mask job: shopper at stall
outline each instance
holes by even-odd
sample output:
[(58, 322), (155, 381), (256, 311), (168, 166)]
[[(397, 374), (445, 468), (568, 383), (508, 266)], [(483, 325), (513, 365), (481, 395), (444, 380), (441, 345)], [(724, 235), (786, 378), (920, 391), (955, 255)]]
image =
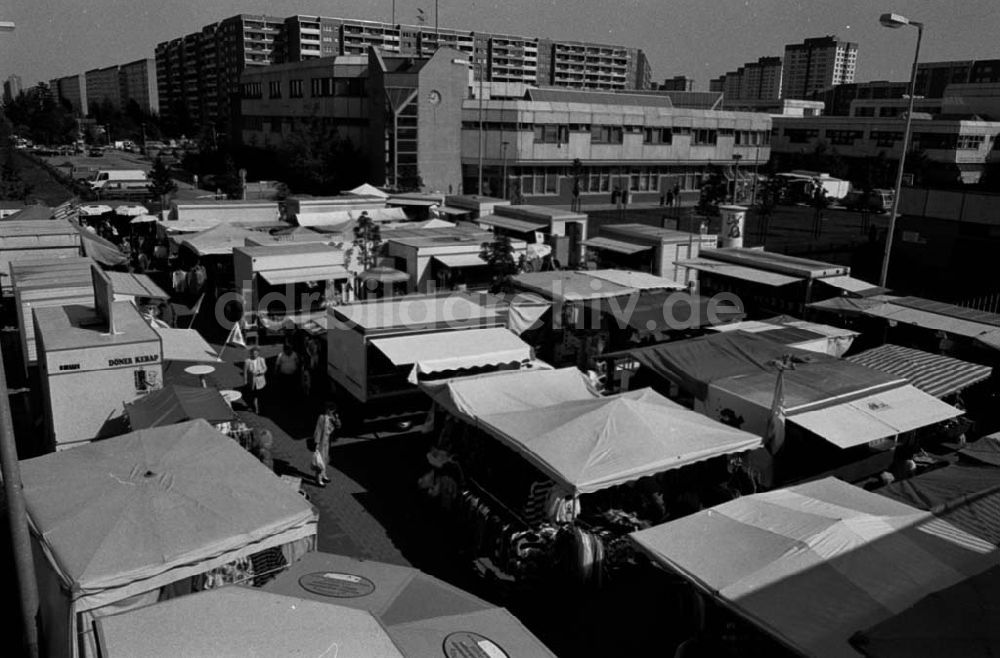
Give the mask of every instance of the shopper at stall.
[(283, 401), (290, 403), (296, 399), (300, 382), (300, 358), (294, 350), (290, 340), (286, 340), (281, 351), (276, 358), (274, 366), (277, 387), (276, 391)]
[(260, 413), (260, 397), (266, 385), (266, 378), (267, 366), (265, 360), (260, 355), (259, 348), (253, 347), (250, 351), (249, 356), (244, 362), (244, 382), (246, 390), (243, 400), (259, 415)]
[(273, 440), (273, 435), (270, 430), (263, 428), (258, 428), (255, 432), (254, 455), (269, 469), (274, 471), (274, 463), (272, 454)]
[(316, 475), (316, 484), (321, 487), (332, 480), (327, 476), (327, 468), (329, 457), (330, 444), (334, 439), (333, 435), (341, 426), (336, 406), (330, 403), (319, 417), (315, 426), (313, 438), (314, 448), (311, 465), (312, 469)]

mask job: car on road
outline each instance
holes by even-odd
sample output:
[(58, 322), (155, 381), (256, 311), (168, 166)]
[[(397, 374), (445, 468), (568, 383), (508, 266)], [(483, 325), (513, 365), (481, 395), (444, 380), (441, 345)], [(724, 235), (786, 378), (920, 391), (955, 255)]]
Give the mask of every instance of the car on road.
[(102, 149), (97, 148), (91, 148), (87, 153), (88, 157), (103, 157), (104, 154)]
[(867, 192), (856, 190), (852, 191), (843, 199), (842, 204), (846, 209), (857, 212), (885, 213), (889, 211), (892, 205), (894, 196), (893, 190), (885, 189), (874, 189)]

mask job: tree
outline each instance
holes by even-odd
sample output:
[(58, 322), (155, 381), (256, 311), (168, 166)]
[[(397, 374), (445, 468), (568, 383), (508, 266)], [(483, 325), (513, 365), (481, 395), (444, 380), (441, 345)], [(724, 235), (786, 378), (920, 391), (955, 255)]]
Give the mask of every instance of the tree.
[(764, 239), (769, 231), (769, 226), (770, 220), (781, 198), (783, 185), (780, 179), (772, 175), (766, 178), (759, 186), (757, 197), (756, 211), (759, 219), (758, 230), (759, 233)]
[(160, 198), (161, 203), (161, 207), (166, 207), (167, 200), (167, 196), (177, 190), (177, 186), (168, 168), (159, 156), (154, 160), (153, 169), (149, 172), (150, 186), (151, 193)]
[(353, 230), (354, 238), (352, 245), (345, 254), (345, 263), (349, 269), (354, 262), (359, 263), (363, 272), (378, 266), (378, 260), (381, 254), (383, 242), (379, 224), (370, 217), (367, 212), (363, 212), (359, 218)]
[(218, 173), (216, 185), (225, 194), (228, 199), (241, 199), (243, 193), (242, 182), (234, 160), (232, 156), (226, 155), (223, 160), (221, 169)]
[(515, 258), (514, 250), (509, 236), (495, 233), (492, 241), (481, 243), (480, 259), (486, 263), (492, 274), (490, 292), (495, 294), (502, 293), (508, 293), (513, 291), (512, 277), (519, 272), (518, 262)]
[(714, 216), (718, 214), (718, 205), (725, 200), (727, 193), (728, 186), (720, 168), (715, 165), (709, 165), (708, 170), (708, 174), (703, 180), (701, 185), (699, 201), (696, 208), (698, 214), (705, 216)]
[(16, 163), (14, 162), (12, 153), (8, 150), (6, 159), (0, 171), (0, 200), (6, 200), (25, 201), (31, 192), (32, 186), (27, 183), (21, 178)]

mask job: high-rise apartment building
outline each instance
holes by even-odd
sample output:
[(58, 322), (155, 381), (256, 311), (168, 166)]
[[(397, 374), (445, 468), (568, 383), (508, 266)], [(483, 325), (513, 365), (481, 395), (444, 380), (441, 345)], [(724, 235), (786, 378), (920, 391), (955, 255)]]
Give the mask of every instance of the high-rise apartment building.
[(85, 79), (83, 75), (72, 75), (56, 79), (51, 82), (51, 90), (56, 99), (65, 101), (70, 105), (74, 113), (81, 115), (85, 115), (88, 110)]
[(748, 62), (734, 71), (728, 72), (714, 82), (719, 90), (723, 92), (726, 101), (745, 100), (773, 100), (781, 97), (783, 70), (783, 62), (781, 57), (761, 57), (755, 62)]
[(127, 108), (130, 103), (134, 102), (143, 113), (157, 113), (159, 108), (155, 60), (147, 58), (121, 65), (119, 71), (120, 96), (122, 100), (123, 107)]
[(85, 81), (88, 110), (92, 113), (95, 108), (102, 107), (106, 102), (113, 110), (122, 110), (121, 87), (119, 77), (119, 67), (117, 66), (89, 70), (85, 74)]
[(834, 36), (805, 39), (801, 44), (790, 44), (785, 46), (781, 97), (793, 99), (808, 99), (812, 93), (841, 84), (854, 82), (858, 47), (856, 43), (843, 41)]
[(669, 91), (694, 91), (695, 84), (695, 80), (684, 75), (674, 76), (675, 77), (665, 79), (663, 83), (659, 87), (660, 90)]
[(209, 26), (197, 33), (159, 44), (156, 49), (161, 113), (199, 125), (208, 123), (229, 124), (240, 75), (247, 67), (335, 56), (365, 55), (372, 46), (389, 56), (430, 57), (441, 45), (471, 55), (474, 79), (487, 81), (608, 90), (651, 88), (651, 69), (643, 52), (639, 49), (585, 42), (559, 41), (529, 37), (331, 17), (298, 15), (282, 19), (264, 16), (239, 15)]
[(1000, 60), (969, 60), (965, 61), (926, 62), (918, 64), (916, 76), (915, 94), (927, 98), (942, 98), (946, 87), (951, 84), (967, 84), (971, 83), (986, 84), (1000, 82)]
[(4, 102), (10, 102), (22, 93), (23, 88), (20, 76), (16, 75), (10, 75), (7, 80), (3, 82), (3, 96)]

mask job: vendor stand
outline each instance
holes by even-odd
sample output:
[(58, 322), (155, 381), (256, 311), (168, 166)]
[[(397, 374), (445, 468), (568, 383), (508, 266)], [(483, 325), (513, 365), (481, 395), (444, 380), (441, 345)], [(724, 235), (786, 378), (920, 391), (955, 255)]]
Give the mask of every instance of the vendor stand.
[[(786, 489), (743, 497), (681, 519), (634, 533), (631, 540), (656, 564), (688, 581), (703, 595), (788, 652), (824, 658), (857, 655), (847, 641), (857, 631), (887, 619), (926, 596), (996, 566), (1000, 553), (991, 545), (931, 515), (829, 477)], [(781, 655), (763, 648), (751, 638), (748, 644), (730, 648), (740, 655)], [(711, 636), (733, 631), (721, 628), (690, 629), (704, 641)]]
[(23, 492), (32, 537), (39, 587), (42, 642), (50, 656), (97, 656), (92, 627), (95, 619), (166, 599), (235, 582), (261, 582), (314, 547), (318, 515), (307, 502), (253, 457), (201, 419), (166, 427), (135, 432), (67, 451), (21, 461)]
[(4, 220), (0, 225), (0, 280), (4, 294), (9, 291), (11, 283), (8, 277), (10, 263), (79, 256), (81, 255), (81, 237), (76, 227), (68, 220), (30, 221), (15, 220)]
[(603, 582), (633, 564), (624, 536), (634, 529), (689, 513), (689, 501), (735, 495), (731, 487), (738, 487), (746, 453), (761, 446), (761, 439), (677, 406), (649, 389), (601, 398), (581, 373), (567, 370), (501, 373), (421, 385), (450, 417), (436, 417), (440, 438), (427, 458), (434, 468), (421, 483), (449, 514), (465, 536), (464, 550), (481, 576), (528, 593), (559, 583), (573, 587), (600, 588)]
[(221, 393), (216, 388), (195, 387), (171, 385), (150, 393), (139, 400), (125, 405), (125, 410), (131, 430), (137, 430), (170, 425), (200, 418), (206, 420), (218, 431), (238, 441), (243, 448), (252, 449), (253, 433), (252, 429), (239, 419)]

